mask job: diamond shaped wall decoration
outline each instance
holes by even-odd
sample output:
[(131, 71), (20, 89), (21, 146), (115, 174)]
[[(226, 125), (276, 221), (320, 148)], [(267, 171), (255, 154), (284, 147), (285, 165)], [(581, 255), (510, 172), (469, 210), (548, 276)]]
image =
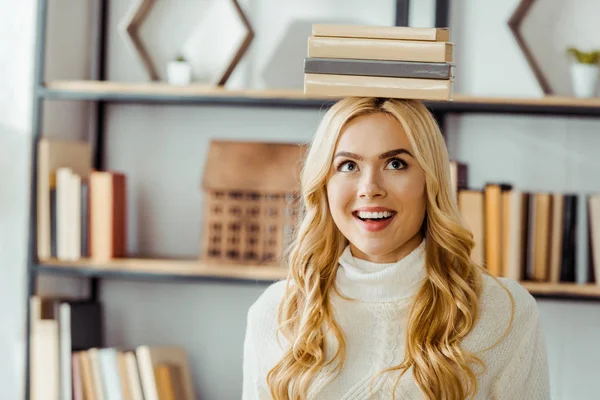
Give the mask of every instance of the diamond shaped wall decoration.
[(119, 29), (123, 39), (134, 53), (136, 53), (143, 64), (150, 80), (158, 80), (159, 78), (156, 70), (147, 51), (138, 36), (138, 29), (141, 25), (149, 13), (150, 10), (155, 3), (155, 0), (134, 0), (128, 13), (121, 22)]
[(218, 85), (224, 85), (248, 48), (254, 37), (254, 33), (252, 28), (237, 0), (215, 0), (202, 17), (197, 26), (184, 44), (181, 51), (187, 61), (191, 64), (193, 76), (195, 80)]
[(525, 57), (537, 80), (542, 89), (545, 94), (553, 94), (553, 91), (547, 79), (534, 56), (530, 48), (524, 38), (521, 32), (521, 26), (523, 21), (527, 15), (535, 1), (536, 0), (521, 0), (508, 22), (508, 25)]
[[(237, 0), (213, 0), (210, 7), (200, 20), (198, 26), (184, 44), (180, 51), (191, 65), (195, 80), (223, 86), (247, 50), (254, 37), (254, 32), (247, 17), (244, 13)], [(131, 9), (120, 25), (120, 30), (122, 38), (138, 56), (145, 67), (149, 80), (159, 80), (157, 71), (148, 53), (138, 35), (138, 31), (156, 0), (134, 0)]]

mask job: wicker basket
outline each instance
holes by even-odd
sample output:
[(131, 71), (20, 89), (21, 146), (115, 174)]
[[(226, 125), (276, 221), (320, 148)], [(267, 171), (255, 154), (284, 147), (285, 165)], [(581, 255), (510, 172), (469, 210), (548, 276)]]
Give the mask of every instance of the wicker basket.
[(290, 242), (299, 211), (298, 192), (300, 171), (305, 153), (307, 147), (295, 144), (221, 141), (212, 140), (210, 147), (203, 180), (204, 204), (203, 233), (201, 243), (201, 259), (208, 262), (252, 264), (276, 264), (281, 263), (283, 252)]

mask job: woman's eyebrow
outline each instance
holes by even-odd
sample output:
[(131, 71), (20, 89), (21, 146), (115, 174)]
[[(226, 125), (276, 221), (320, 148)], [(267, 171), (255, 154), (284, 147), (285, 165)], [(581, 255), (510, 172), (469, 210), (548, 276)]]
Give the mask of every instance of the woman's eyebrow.
[[(407, 154), (414, 158), (411, 152), (403, 148), (394, 149), (379, 155), (378, 159), (383, 159), (395, 156), (401, 154)], [(355, 153), (345, 151), (341, 151), (335, 154), (334, 158), (341, 157), (346, 157), (362, 161), (363, 157)]]
[(334, 158), (341, 157), (346, 157), (355, 159), (361, 161), (363, 160), (363, 157), (357, 154), (349, 152), (343, 151), (339, 151), (341, 152), (336, 153), (334, 157)]
[(384, 153), (379, 156), (379, 159), (383, 159), (395, 156), (401, 154), (407, 154), (412, 157), (414, 158), (413, 154), (409, 151), (408, 150), (403, 148), (399, 148), (399, 149), (392, 150)]

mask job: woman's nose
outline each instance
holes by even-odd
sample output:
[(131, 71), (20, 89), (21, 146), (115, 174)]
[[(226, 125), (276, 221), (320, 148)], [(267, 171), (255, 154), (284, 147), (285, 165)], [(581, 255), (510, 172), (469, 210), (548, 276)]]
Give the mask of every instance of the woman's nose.
[(377, 197), (385, 197), (386, 192), (378, 178), (376, 174), (370, 173), (366, 173), (362, 178), (359, 184), (358, 196), (361, 198), (371, 199)]

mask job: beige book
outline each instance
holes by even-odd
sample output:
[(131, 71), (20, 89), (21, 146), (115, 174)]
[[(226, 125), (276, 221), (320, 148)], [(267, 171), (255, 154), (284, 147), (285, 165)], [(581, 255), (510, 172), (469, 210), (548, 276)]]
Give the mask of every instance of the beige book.
[(39, 140), (38, 149), (38, 167), (37, 190), (37, 252), (39, 260), (46, 260), (51, 257), (50, 206), (50, 182), (55, 179), (56, 170), (61, 167), (67, 167), (83, 178), (87, 178), (91, 172), (92, 166), (92, 154), (90, 145), (86, 142), (74, 141), (65, 141), (43, 138)]
[(81, 351), (76, 353), (77, 357), (79, 357), (82, 374), (82, 380), (84, 395), (85, 400), (100, 400), (96, 394), (96, 386), (92, 369), (91, 360), (88, 351)]
[(549, 281), (553, 283), (559, 283), (560, 281), (561, 268), (562, 264), (562, 248), (563, 230), (564, 196), (560, 193), (556, 193), (552, 195), (551, 228), (551, 237), (549, 268)]
[(105, 394), (100, 367), (99, 350), (98, 348), (90, 348), (87, 353), (90, 363), (92, 376), (94, 384), (95, 394), (97, 399), (105, 399)]
[(126, 176), (121, 173), (106, 171), (93, 171), (89, 179), (90, 191), (90, 257), (99, 260), (106, 260), (118, 257), (124, 257), (126, 253), (126, 237), (127, 233), (126, 224), (127, 203), (126, 194)]
[(138, 367), (136, 356), (133, 351), (126, 351), (125, 354), (125, 359), (127, 371), (127, 375), (129, 382), (129, 387), (131, 391), (131, 396), (132, 400), (144, 400)]
[(533, 259), (533, 280), (543, 282), (547, 282), (549, 277), (550, 245), (551, 214), (552, 200), (550, 193), (536, 193), (535, 198), (535, 215), (534, 238), (533, 244), (534, 248)]
[(119, 377), (120, 384), (122, 395), (124, 400), (134, 400), (131, 392), (131, 388), (130, 381), (128, 376), (127, 365), (125, 356), (125, 352), (121, 351), (117, 351), (116, 355), (117, 357), (117, 362)]
[(31, 400), (58, 400), (60, 395), (59, 372), (59, 327), (58, 322), (51, 313), (46, 312), (51, 308), (43, 305), (43, 299), (38, 296), (33, 296), (29, 299), (31, 312), (30, 317), (31, 328), (30, 335), (30, 396)]
[(185, 394), (184, 400), (194, 400), (195, 398), (191, 375), (185, 351), (179, 347), (171, 346), (139, 346), (136, 350), (137, 361), (145, 400), (159, 400), (157, 386), (154, 371), (154, 367), (159, 364), (172, 364), (177, 366), (181, 373), (181, 379)]
[(490, 184), (485, 187), (484, 203), (485, 223), (485, 254), (486, 266), (491, 275), (498, 276), (502, 276), (502, 199), (500, 185)]
[(374, 26), (354, 25), (332, 24), (313, 24), (312, 29), (312, 35), (317, 36), (347, 37), (364, 38), (397, 39), (403, 40), (426, 41), (448, 41), (450, 38), (450, 32), (448, 28), (427, 28), (415, 27), (393, 26)]
[(407, 41), (401, 40), (379, 39), (351, 38), (323, 37), (311, 36), (308, 40), (308, 57), (319, 58), (361, 59), (380, 60), (408, 61), (427, 62), (453, 62), (453, 43), (443, 42)]
[(165, 363), (160, 363), (153, 366), (159, 400), (179, 400), (176, 398), (175, 391), (174, 382), (171, 375), (170, 369), (170, 365)]
[(459, 209), (464, 222), (467, 228), (472, 232), (475, 243), (475, 246), (472, 251), (471, 256), (472, 262), (484, 267), (484, 199), (483, 192), (471, 190), (462, 190), (458, 192), (459, 205)]
[(588, 199), (589, 206), (590, 238), (592, 258), (596, 285), (600, 285), (600, 195), (590, 195)]
[(501, 230), (502, 241), (501, 242), (501, 255), (502, 265), (500, 274), (505, 278), (509, 267), (508, 263), (509, 263), (510, 239), (511, 231), (511, 216), (514, 208), (511, 205), (511, 200), (512, 188), (511, 190), (502, 192), (501, 195), (502, 207)]
[(525, 269), (527, 238), (528, 208), (528, 194), (517, 189), (513, 189), (507, 193), (509, 197), (508, 212), (508, 218), (504, 219), (508, 221), (508, 227), (504, 237), (504, 245), (506, 249), (504, 253), (505, 259), (503, 272), (505, 277), (518, 281), (523, 279)]
[(428, 100), (450, 100), (453, 93), (453, 80), (422, 79), (342, 75), (310, 74), (304, 74), (304, 93), (311, 95), (319, 95), (340, 97), (349, 96), (376, 97), (383, 97)]

